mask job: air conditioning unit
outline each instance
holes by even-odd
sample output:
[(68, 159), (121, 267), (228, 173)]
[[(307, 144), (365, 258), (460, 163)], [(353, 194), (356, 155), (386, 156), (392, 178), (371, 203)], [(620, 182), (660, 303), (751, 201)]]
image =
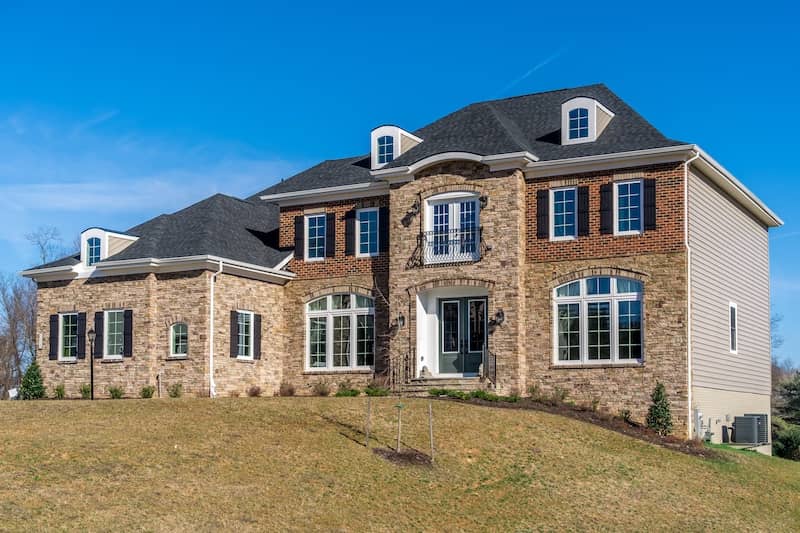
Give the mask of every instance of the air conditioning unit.
[(753, 417), (757, 417), (759, 421), (758, 434), (758, 443), (769, 443), (769, 437), (770, 427), (768, 421), (768, 414), (751, 414), (745, 413), (744, 416)]
[(759, 418), (755, 416), (737, 416), (734, 418), (735, 436), (735, 443), (740, 444), (759, 444)]

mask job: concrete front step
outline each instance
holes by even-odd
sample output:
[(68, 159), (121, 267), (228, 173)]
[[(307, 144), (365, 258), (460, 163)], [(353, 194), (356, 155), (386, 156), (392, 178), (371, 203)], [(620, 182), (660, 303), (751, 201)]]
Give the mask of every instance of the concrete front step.
[(428, 396), (431, 389), (445, 389), (458, 390), (468, 392), (486, 388), (487, 383), (483, 382), (478, 378), (429, 378), (425, 379), (414, 379), (409, 383), (404, 385), (402, 389), (403, 394), (415, 396)]

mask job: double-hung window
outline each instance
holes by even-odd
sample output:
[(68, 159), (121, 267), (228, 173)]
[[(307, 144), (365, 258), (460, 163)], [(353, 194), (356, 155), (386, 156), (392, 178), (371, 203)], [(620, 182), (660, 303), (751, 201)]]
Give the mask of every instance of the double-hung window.
[(619, 182), (614, 184), (614, 231), (615, 235), (623, 235), (640, 234), (643, 228), (642, 215), (642, 180)]
[(577, 187), (553, 189), (550, 192), (551, 198), (550, 221), (551, 229), (550, 233), (552, 240), (565, 240), (577, 238)]
[(480, 211), (477, 197), (471, 193), (447, 193), (427, 200), (426, 213), (425, 252), (425, 264), (471, 261), (477, 261), (480, 257), (480, 234), (479, 215)]
[(589, 116), (588, 109), (584, 108), (577, 108), (569, 111), (568, 121), (569, 119), (569, 139), (587, 138), (589, 135)]
[(170, 357), (186, 357), (188, 354), (188, 325), (185, 323), (174, 323), (170, 329)]
[(736, 354), (738, 351), (738, 308), (737, 304), (731, 302), (729, 305), (729, 349), (731, 353)]
[(243, 359), (253, 359), (253, 348), (254, 344), (253, 339), (254, 329), (253, 324), (254, 313), (247, 311), (237, 311), (237, 318), (238, 333), (237, 338), (237, 357)]
[(92, 237), (86, 240), (87, 249), (86, 262), (87, 266), (92, 266), (99, 262), (101, 258), (101, 239), (97, 237)]
[(368, 257), (377, 255), (379, 250), (379, 245), (378, 241), (379, 235), (379, 212), (378, 208), (365, 208), (357, 210), (356, 214), (357, 220), (357, 256), (362, 257)]
[(382, 136), (378, 138), (378, 163), (382, 165), (392, 162), (394, 158), (394, 138), (391, 136)]
[(59, 316), (59, 359), (69, 361), (75, 360), (77, 356), (78, 344), (78, 313), (64, 313)]
[(321, 297), (307, 304), (307, 360), (306, 365), (309, 370), (346, 370), (371, 368), (374, 364), (375, 339), (374, 302), (372, 298), (346, 293)]
[(554, 360), (556, 364), (591, 364), (639, 362), (643, 359), (642, 283), (633, 279), (599, 276), (577, 280), (563, 285), (554, 289)]
[(105, 341), (104, 352), (103, 357), (113, 359), (122, 357), (124, 349), (124, 311), (120, 310), (105, 311), (104, 327), (105, 327), (104, 337)]
[(322, 214), (306, 215), (305, 221), (306, 231), (306, 244), (305, 257), (309, 260), (324, 260), (326, 253), (326, 216), (323, 212)]

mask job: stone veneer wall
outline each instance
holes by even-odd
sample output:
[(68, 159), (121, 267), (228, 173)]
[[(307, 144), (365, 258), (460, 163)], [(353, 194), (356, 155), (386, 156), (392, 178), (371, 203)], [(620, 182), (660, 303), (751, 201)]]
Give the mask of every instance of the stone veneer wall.
[[(557, 386), (568, 391), (569, 399), (588, 404), (597, 399), (600, 406), (615, 414), (624, 409), (629, 409), (634, 420), (643, 421), (651, 402), (650, 397), (657, 381), (664, 383), (671, 403), (675, 434), (688, 431), (688, 400), (687, 319), (686, 315), (688, 292), (686, 254), (681, 252), (667, 254), (653, 254), (607, 259), (538, 263), (527, 266), (527, 316), (529, 372), (527, 376), (528, 385), (537, 387), (544, 394), (552, 393)], [(643, 309), (644, 339), (644, 363), (621, 366), (610, 365), (575, 368), (565, 368), (554, 365), (553, 313), (552, 290), (562, 283), (592, 275), (624, 276), (640, 280), (644, 283)]]
[[(457, 162), (437, 165), (418, 173), (414, 181), (391, 189), (391, 239), (389, 292), (392, 318), (402, 313), (407, 317), (406, 324), (391, 340), (391, 359), (397, 365), (416, 350), (416, 298), (418, 292), (436, 287), (453, 286), (484, 286), (488, 293), (488, 317), (492, 317), (502, 308), (506, 319), (489, 337), (489, 350), (497, 355), (498, 390), (505, 392), (520, 390), (524, 386), (525, 362), (524, 293), (524, 259), (525, 183), (520, 170), (490, 172), (486, 166), (472, 163)], [(480, 213), (480, 224), (483, 229), (483, 241), (492, 249), (484, 250), (479, 262), (428, 266), (409, 265), (409, 260), (415, 257), (419, 233), (424, 230), (424, 200), (432, 195), (453, 191), (471, 191), (488, 198), (488, 202)], [(420, 202), (420, 211), (407, 226), (403, 224), (403, 218), (415, 202)], [(409, 377), (414, 377), (415, 366), (412, 362)]]

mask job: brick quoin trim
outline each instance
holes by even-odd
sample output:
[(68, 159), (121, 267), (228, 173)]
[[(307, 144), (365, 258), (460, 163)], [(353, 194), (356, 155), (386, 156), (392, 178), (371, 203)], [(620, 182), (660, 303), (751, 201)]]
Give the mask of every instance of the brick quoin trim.
[(322, 261), (307, 262), (303, 260), (292, 259), (286, 269), (297, 274), (297, 279), (309, 279), (334, 278), (357, 274), (370, 274), (384, 278), (388, 276), (389, 260), (387, 252), (381, 252), (374, 257), (345, 256), (345, 215), (349, 210), (376, 207), (389, 207), (389, 195), (379, 197), (310, 204), (299, 206), (285, 207), (281, 209), (280, 218), (279, 243), (281, 249), (294, 249), (294, 220), (296, 216), (302, 216), (307, 209), (320, 209), (336, 215), (336, 246), (335, 257), (327, 257)]
[[(643, 167), (541, 178), (528, 182), (526, 189), (526, 221), (528, 229), (526, 239), (526, 262), (531, 263), (550, 261), (577, 260), (638, 255), (642, 254), (680, 252), (684, 244), (684, 180), (683, 163), (677, 162)], [(618, 236), (600, 233), (600, 187), (606, 183), (637, 179), (656, 179), (656, 229), (632, 236)], [(589, 220), (590, 234), (571, 241), (552, 241), (537, 238), (537, 191), (564, 186), (588, 186), (590, 207)]]

